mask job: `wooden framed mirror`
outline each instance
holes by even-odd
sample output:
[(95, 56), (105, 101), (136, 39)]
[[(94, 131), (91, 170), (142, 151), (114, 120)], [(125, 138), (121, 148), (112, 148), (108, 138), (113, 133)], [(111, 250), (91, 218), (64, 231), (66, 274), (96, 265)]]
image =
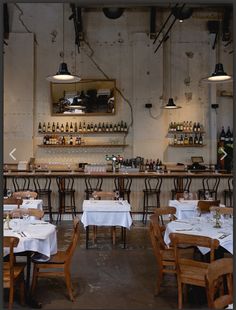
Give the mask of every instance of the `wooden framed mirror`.
[(111, 115), (115, 114), (116, 98), (115, 89), (116, 91), (116, 84), (115, 80), (86, 79), (75, 83), (51, 83), (51, 95), (52, 115), (57, 116), (62, 115), (60, 116), (89, 115)]

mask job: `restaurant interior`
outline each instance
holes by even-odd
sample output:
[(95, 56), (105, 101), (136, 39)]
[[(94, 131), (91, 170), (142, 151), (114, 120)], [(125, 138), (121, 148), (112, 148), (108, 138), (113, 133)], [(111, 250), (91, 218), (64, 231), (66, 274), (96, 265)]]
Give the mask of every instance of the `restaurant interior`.
[(233, 234), (234, 118), (233, 96), (234, 8), (233, 3), (146, 1), (123, 1), (88, 1), (43, 3), (7, 2), (2, 4), (3, 28), (3, 174), (2, 180), (3, 270), (3, 292), (2, 307), (7, 309), (183, 309), (221, 309), (233, 307)]

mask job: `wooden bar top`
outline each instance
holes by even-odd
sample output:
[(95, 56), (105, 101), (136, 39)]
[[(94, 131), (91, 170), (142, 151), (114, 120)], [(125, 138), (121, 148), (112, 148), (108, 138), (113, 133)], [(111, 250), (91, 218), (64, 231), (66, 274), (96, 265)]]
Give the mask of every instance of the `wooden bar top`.
[(155, 172), (89, 172), (91, 173), (75, 170), (74, 171), (68, 170), (54, 170), (46, 171), (37, 170), (35, 171), (12, 171), (4, 172), (4, 176), (7, 177), (21, 176), (26, 177), (32, 177), (36, 176), (41, 177), (49, 176), (53, 177), (62, 176), (69, 176), (67, 175), (73, 176), (77, 178), (83, 178), (87, 176), (98, 176), (107, 178), (127, 176), (134, 178), (141, 178), (159, 176), (157, 177), (169, 178), (181, 176), (187, 176), (195, 178), (209, 177), (213, 177), (217, 176), (225, 178), (232, 176), (232, 173), (224, 172), (199, 171), (189, 172), (185, 171)]

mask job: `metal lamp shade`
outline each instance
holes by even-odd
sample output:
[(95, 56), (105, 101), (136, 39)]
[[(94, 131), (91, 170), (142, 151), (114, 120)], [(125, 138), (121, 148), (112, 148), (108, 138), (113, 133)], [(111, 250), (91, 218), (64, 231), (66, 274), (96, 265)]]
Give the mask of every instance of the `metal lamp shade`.
[(79, 76), (73, 75), (68, 71), (67, 64), (63, 62), (63, 63), (60, 64), (58, 72), (54, 75), (52, 76), (48, 76), (46, 79), (51, 82), (58, 83), (69, 83), (78, 82), (82, 79)]
[(231, 76), (227, 75), (226, 71), (225, 73), (224, 71), (223, 64), (219, 63), (217, 63), (215, 67), (215, 70), (210, 77), (208, 77), (209, 82), (210, 81), (226, 81), (231, 79)]
[(162, 108), (167, 109), (177, 109), (182, 108), (180, 106), (176, 106), (174, 102), (173, 98), (169, 98), (168, 103)]

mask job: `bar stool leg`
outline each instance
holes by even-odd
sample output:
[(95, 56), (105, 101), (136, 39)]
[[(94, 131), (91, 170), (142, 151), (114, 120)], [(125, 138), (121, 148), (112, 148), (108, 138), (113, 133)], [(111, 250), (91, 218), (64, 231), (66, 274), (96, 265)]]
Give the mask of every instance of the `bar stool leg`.
[(53, 221), (52, 213), (51, 198), (51, 192), (49, 192), (48, 195), (48, 205), (49, 213), (50, 223), (54, 222)]

